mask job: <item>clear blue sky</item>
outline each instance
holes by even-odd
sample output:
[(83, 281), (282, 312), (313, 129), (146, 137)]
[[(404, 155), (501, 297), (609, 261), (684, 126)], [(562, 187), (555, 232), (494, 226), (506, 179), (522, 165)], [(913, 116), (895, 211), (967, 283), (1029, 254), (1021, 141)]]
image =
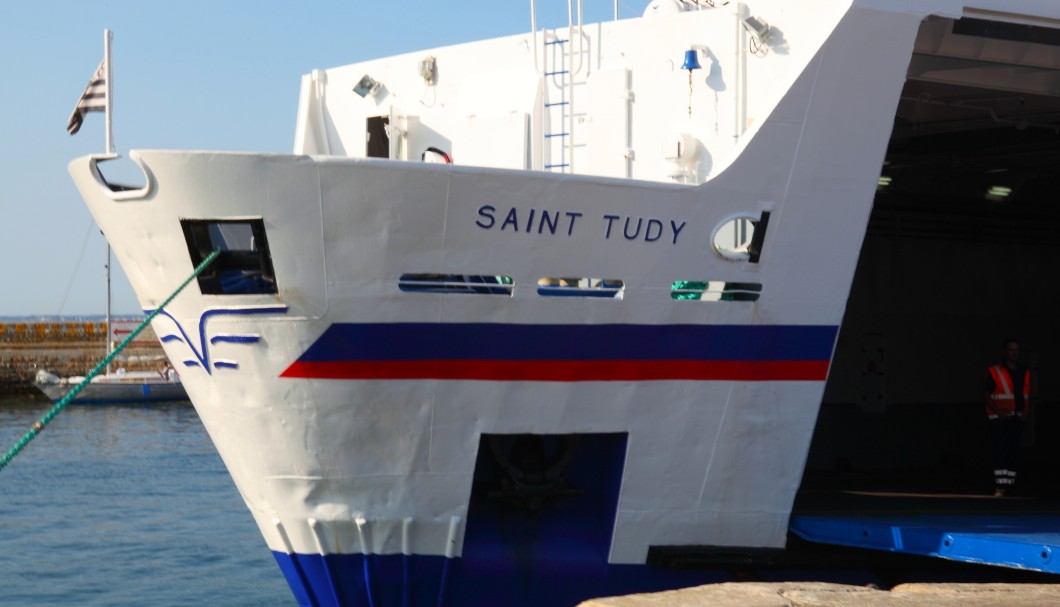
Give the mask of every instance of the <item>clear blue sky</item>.
[[(120, 154), (138, 148), (291, 152), (300, 79), (307, 72), (388, 55), (529, 31), (529, 1), (450, 0), (445, 2), (293, 1), (156, 0), (38, 1), (0, 0), (0, 55), (4, 73), (0, 89), (0, 316), (93, 315), (103, 314), (105, 244), (65, 170), (74, 157), (104, 151), (104, 114), (90, 113), (77, 136), (66, 133), (67, 119), (103, 54), (103, 29), (113, 30), (114, 144)], [(115, 314), (137, 314), (141, 309), (115, 261), (112, 308)], [(566, 2), (538, 0), (539, 23), (553, 26), (566, 17)], [(585, 0), (586, 22), (610, 18), (614, 10), (612, 1)], [(626, 0), (620, 6), (620, 17), (639, 16), (647, 1)]]

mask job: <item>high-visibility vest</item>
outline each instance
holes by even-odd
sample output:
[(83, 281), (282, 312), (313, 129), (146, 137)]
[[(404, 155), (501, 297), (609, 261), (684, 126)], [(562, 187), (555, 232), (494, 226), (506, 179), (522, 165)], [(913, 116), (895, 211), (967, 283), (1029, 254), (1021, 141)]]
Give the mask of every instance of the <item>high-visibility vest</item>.
[[(996, 407), (1002, 414), (1011, 415), (1015, 410), (1015, 396), (1013, 390), (1013, 383), (1008, 368), (1000, 364), (987, 368), (994, 384), (994, 390), (990, 397)], [(1029, 369), (1024, 372), (1022, 392), (1025, 405), (1029, 402), (1030, 392), (1030, 373)], [(997, 419), (999, 414), (987, 406), (986, 412), (989, 419)]]

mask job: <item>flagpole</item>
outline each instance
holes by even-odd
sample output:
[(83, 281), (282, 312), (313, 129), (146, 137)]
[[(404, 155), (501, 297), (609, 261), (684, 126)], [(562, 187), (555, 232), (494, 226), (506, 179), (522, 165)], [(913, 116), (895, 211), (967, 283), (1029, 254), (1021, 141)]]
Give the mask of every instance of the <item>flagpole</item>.
[(104, 56), (105, 72), (104, 76), (105, 80), (105, 118), (106, 140), (106, 154), (113, 154), (114, 150), (112, 134), (112, 74), (111, 51), (111, 43), (112, 35), (109, 29), (104, 29)]
[[(112, 76), (111, 43), (112, 35), (109, 29), (104, 29), (105, 101), (106, 154), (114, 154), (112, 131)], [(112, 350), (111, 295), (111, 248), (108, 240), (106, 246), (106, 297), (105, 314), (106, 350), (108, 357)], [(106, 368), (106, 373), (110, 374), (109, 359)]]

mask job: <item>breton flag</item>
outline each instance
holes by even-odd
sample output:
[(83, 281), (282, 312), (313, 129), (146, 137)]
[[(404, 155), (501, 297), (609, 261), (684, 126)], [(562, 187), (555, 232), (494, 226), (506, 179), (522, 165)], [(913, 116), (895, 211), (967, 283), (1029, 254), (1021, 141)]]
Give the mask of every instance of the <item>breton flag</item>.
[(72, 135), (77, 133), (81, 127), (86, 113), (96, 111), (105, 111), (107, 103), (106, 96), (106, 57), (99, 65), (88, 85), (76, 105), (68, 121), (68, 132)]

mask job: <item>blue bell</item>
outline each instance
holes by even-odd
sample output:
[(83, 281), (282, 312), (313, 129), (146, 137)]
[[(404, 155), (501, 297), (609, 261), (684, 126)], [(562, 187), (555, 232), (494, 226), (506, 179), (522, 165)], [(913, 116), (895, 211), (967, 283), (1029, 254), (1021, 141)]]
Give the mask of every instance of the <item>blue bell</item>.
[(702, 68), (698, 60), (698, 53), (695, 49), (685, 50), (685, 54), (684, 62), (680, 69), (690, 70), (689, 71), (700, 69)]

